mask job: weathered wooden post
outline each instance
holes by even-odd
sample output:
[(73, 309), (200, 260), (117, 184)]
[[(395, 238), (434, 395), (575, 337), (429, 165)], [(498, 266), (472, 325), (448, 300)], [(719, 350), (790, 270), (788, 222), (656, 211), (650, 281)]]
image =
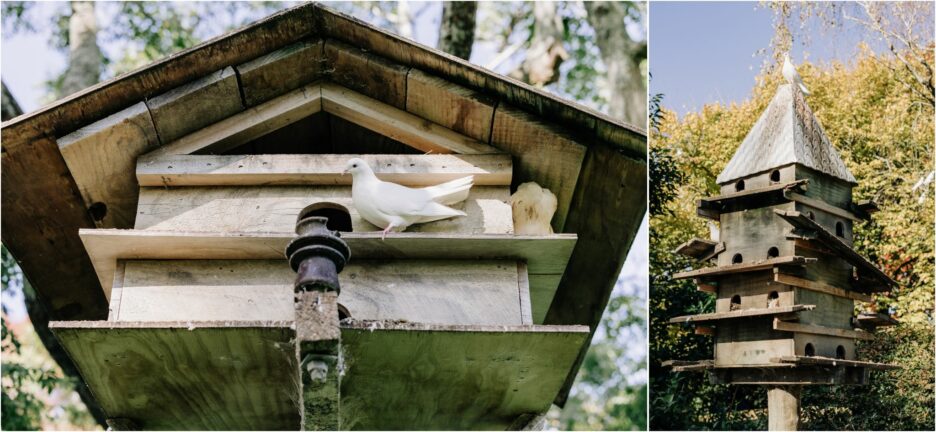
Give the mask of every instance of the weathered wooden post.
[(716, 266), (675, 274), (675, 278), (693, 278), (701, 290), (717, 295), (715, 313), (672, 318), (669, 322), (696, 325), (696, 332), (715, 336), (715, 359), (700, 362), (668, 361), (674, 371), (709, 370), (715, 383), (765, 385), (768, 390), (769, 430), (796, 430), (799, 426), (800, 393), (804, 385), (834, 384), (865, 385), (869, 369), (885, 369), (893, 366), (856, 360), (855, 339), (871, 340), (874, 327), (897, 323), (885, 314), (863, 313), (853, 317), (854, 301), (871, 302), (870, 293), (888, 291), (895, 282), (852, 249), (852, 223), (868, 219), (876, 208), (872, 202), (853, 203), (851, 190), (857, 183), (829, 141), (798, 88), (783, 84), (717, 180), (722, 195), (699, 200), (698, 215), (720, 223), (719, 239), (693, 239), (679, 247), (676, 252), (696, 258), (700, 262), (716, 261)]

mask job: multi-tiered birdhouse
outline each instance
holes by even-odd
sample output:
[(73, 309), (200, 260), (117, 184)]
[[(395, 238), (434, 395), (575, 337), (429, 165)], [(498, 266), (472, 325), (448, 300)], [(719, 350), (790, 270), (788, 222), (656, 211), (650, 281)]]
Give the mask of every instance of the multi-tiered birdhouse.
[[(645, 210), (645, 147), (642, 133), (441, 53), (414, 44), (314, 4), (303, 5), (88, 90), (3, 126), (3, 242), (14, 252), (56, 321), (50, 325), (113, 428), (176, 429), (519, 429), (565, 398)], [(465, 201), (453, 205), (466, 215), (412, 226), (385, 236), (360, 213), (351, 193), (352, 176), (342, 174), (351, 158), (361, 158), (382, 180), (419, 188), (473, 175), (474, 184)], [(510, 194), (527, 181), (549, 189), (544, 205), (528, 194), (529, 209), (514, 215)], [(543, 207), (556, 212), (535, 235), (515, 235), (515, 219), (541, 215)]]
[(698, 289), (716, 296), (714, 313), (671, 318), (670, 323), (695, 326), (696, 332), (715, 336), (714, 360), (699, 362), (672, 361), (675, 370), (710, 370), (714, 379), (719, 383), (788, 386), (815, 384), (866, 384), (868, 370), (889, 366), (857, 360), (856, 340), (872, 340), (874, 327), (895, 323), (885, 314), (855, 312), (855, 301), (872, 302), (870, 294), (889, 290), (895, 283), (879, 269), (852, 249), (854, 222), (869, 219), (876, 208), (872, 202), (853, 203), (852, 194), (856, 181), (832, 146), (798, 88), (783, 84), (717, 180), (722, 194), (698, 201), (698, 215), (719, 223), (716, 239), (694, 239), (678, 247), (677, 252), (716, 265), (674, 275), (676, 279), (695, 279)]

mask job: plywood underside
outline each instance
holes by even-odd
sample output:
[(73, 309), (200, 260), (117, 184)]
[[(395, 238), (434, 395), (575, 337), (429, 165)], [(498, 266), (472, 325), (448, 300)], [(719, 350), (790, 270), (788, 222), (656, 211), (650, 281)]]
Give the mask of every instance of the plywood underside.
[(583, 326), (535, 326), (520, 328), (453, 328), (411, 325), (385, 326), (364, 322), (342, 330), (343, 353), (348, 371), (342, 382), (342, 428), (368, 430), (395, 429), (422, 430), (507, 429), (520, 414), (546, 412), (562, 384), (588, 334), (588, 328)]
[(162, 323), (123, 323), (72, 321), (51, 323), (50, 327), (78, 367), (79, 371), (107, 415), (111, 417), (132, 419), (146, 430), (295, 430), (299, 427), (297, 370), (290, 322), (197, 323), (193, 322)]
[[(562, 275), (577, 240), (574, 234), (556, 234), (543, 236), (426, 234), (406, 232), (392, 234), (382, 241), (379, 233), (346, 233), (341, 236), (348, 244), (352, 252), (351, 260), (360, 259), (510, 259), (526, 261), (530, 277), (530, 294), (533, 305), (544, 304), (554, 296), (558, 277), (534, 277), (534, 275)], [(108, 300), (110, 296), (118, 259), (230, 259), (241, 260), (256, 259), (263, 260), (284, 258), (285, 247), (295, 235), (283, 233), (253, 233), (245, 234), (91, 229), (81, 231), (81, 236)]]
[[(505, 429), (521, 414), (547, 410), (589, 332), (586, 326), (470, 326), (424, 325), (375, 321), (353, 322), (342, 327), (343, 378), (341, 407), (342, 429)], [(109, 417), (129, 418), (147, 429), (282, 430), (299, 428), (298, 394), (292, 322), (206, 322), (124, 323), (75, 321), (52, 323), (50, 327), (60, 339)]]

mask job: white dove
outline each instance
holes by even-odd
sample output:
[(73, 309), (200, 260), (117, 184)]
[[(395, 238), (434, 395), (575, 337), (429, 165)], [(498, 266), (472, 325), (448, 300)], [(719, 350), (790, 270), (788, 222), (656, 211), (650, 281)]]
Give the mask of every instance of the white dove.
[(366, 162), (358, 158), (354, 158), (348, 161), (344, 173), (352, 173), (352, 201), (359, 214), (367, 221), (383, 229), (382, 240), (393, 228), (402, 231), (413, 224), (430, 222), (457, 216), (466, 216), (465, 212), (447, 207), (465, 200), (473, 183), (473, 176), (464, 177), (434, 186), (415, 189), (392, 183), (379, 180)]
[(804, 95), (810, 95), (810, 93), (807, 89), (801, 77), (798, 73), (795, 67), (790, 60), (789, 53), (784, 53), (784, 63), (782, 69), (782, 74), (790, 84), (798, 86)]

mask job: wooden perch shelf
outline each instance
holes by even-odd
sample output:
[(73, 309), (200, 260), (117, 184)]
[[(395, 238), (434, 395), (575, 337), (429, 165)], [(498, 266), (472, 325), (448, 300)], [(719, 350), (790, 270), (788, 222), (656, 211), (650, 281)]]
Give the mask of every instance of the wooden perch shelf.
[[(530, 276), (531, 292), (538, 291), (554, 293), (560, 277), (536, 277), (542, 275), (562, 275), (577, 240), (576, 234), (554, 234), (543, 236), (524, 236), (489, 234), (471, 235), (451, 234), (393, 233), (381, 240), (381, 232), (348, 232), (341, 235), (352, 251), (352, 261), (356, 259), (451, 259), (488, 260), (505, 259), (526, 261)], [(248, 234), (108, 229), (81, 229), (79, 234), (91, 259), (105, 294), (109, 298), (118, 259), (285, 259), (284, 254), (286, 244), (295, 237), (291, 233), (252, 233)]]
[(715, 276), (765, 270), (784, 265), (797, 265), (802, 266), (816, 261), (817, 259), (798, 256), (787, 256), (768, 259), (752, 263), (735, 264), (726, 266), (712, 267), (677, 273), (672, 277), (675, 279), (682, 279), (706, 276)]
[(804, 279), (796, 276), (783, 273), (775, 269), (774, 278), (775, 282), (809, 290), (833, 295), (863, 302), (870, 302), (874, 299), (867, 295), (839, 288), (826, 283)]
[(698, 261), (705, 261), (714, 257), (725, 250), (725, 243), (712, 240), (698, 238), (694, 238), (677, 247), (675, 253), (680, 254), (694, 258)]
[(351, 176), (343, 173), (348, 159), (363, 158), (374, 170), (380, 179), (412, 187), (430, 186), (470, 175), (474, 177), (474, 186), (510, 186), (512, 179), (512, 164), (510, 154), (475, 155), (305, 155), (291, 154), (286, 155), (177, 155), (143, 156), (138, 159), (136, 171), (137, 181), (141, 187), (154, 186), (235, 186), (284, 185), (351, 185)]
[(899, 369), (901, 366), (887, 364), (864, 361), (847, 360), (825, 357), (803, 356), (786, 356), (771, 360), (777, 363), (788, 364), (793, 364), (799, 366), (828, 366), (857, 367), (880, 370)]
[(669, 319), (669, 323), (688, 323), (714, 321), (730, 319), (764, 316), (782, 315), (815, 309), (815, 305), (794, 305), (784, 307), (747, 309), (728, 312), (681, 316)]
[(861, 328), (869, 330), (873, 330), (878, 327), (891, 326), (899, 325), (899, 321), (889, 315), (882, 313), (860, 313), (855, 319), (855, 323)]
[(852, 330), (812, 325), (784, 321), (774, 317), (773, 326), (773, 330), (801, 333), (814, 334), (841, 337), (855, 339), (870, 340), (874, 340), (874, 335), (870, 333)]
[(718, 221), (721, 213), (734, 208), (756, 208), (788, 201), (790, 199), (785, 195), (786, 191), (805, 191), (808, 181), (804, 179), (776, 185), (701, 199), (698, 203), (697, 212), (699, 216)]
[(888, 276), (842, 241), (840, 238), (834, 235), (817, 223), (801, 213), (796, 211), (786, 211), (775, 209), (774, 212), (796, 228), (815, 233), (816, 239), (851, 264), (859, 268), (859, 274), (866, 274), (873, 278), (882, 286), (878, 292), (883, 291), (889, 291), (896, 283)]

